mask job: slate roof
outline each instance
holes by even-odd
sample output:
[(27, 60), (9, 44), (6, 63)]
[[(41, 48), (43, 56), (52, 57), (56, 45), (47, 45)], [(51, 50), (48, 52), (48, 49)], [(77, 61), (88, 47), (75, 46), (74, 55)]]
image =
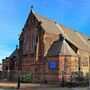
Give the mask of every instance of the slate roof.
[[(43, 23), (41, 24), (44, 30), (49, 33), (55, 35), (59, 35), (60, 32), (58, 28), (55, 24), (55, 22), (47, 18), (40, 15), (36, 13), (34, 13), (34, 14), (38, 20), (39, 21), (41, 21)], [(52, 31), (53, 31), (53, 32), (52, 33)]]
[(52, 45), (48, 51), (47, 55), (45, 56), (49, 57), (54, 56), (63, 55), (76, 56), (76, 54), (73, 50), (68, 44), (65, 40), (57, 40), (59, 41), (55, 41)]
[[(87, 38), (89, 38), (89, 37), (85, 35), (70, 28), (55, 22), (49, 19), (38, 14), (34, 12), (33, 12), (37, 19), (38, 20), (42, 22), (41, 26), (42, 26), (45, 31), (51, 34), (56, 35), (62, 34), (65, 38), (78, 48), (85, 51), (88, 51), (88, 47)], [(90, 46), (89, 48), (90, 51)], [(88, 44), (90, 45), (90, 43)]]

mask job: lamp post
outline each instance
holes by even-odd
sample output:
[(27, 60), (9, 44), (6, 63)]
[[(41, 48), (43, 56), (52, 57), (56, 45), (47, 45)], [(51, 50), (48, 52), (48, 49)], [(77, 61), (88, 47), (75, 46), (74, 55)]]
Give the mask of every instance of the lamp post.
[[(89, 89), (90, 87), (90, 53), (89, 55)], [(88, 54), (89, 52), (89, 43), (88, 43), (90, 40), (90, 39), (89, 37), (87, 41), (88, 47)]]
[(64, 68), (62, 72), (62, 87), (66, 86), (65, 85), (66, 79), (66, 75), (67, 63), (65, 51), (65, 38), (63, 36), (63, 51), (64, 55), (63, 53), (64, 57)]
[(78, 58), (78, 74), (77, 72), (78, 76), (78, 85), (80, 81), (80, 79), (81, 75), (80, 77), (81, 71), (81, 61), (80, 52), (79, 51), (77, 52)]
[[(78, 53), (78, 73), (79, 77), (77, 78), (80, 78), (81, 68), (81, 59), (79, 51)], [(79, 80), (78, 79), (78, 81), (79, 81)]]

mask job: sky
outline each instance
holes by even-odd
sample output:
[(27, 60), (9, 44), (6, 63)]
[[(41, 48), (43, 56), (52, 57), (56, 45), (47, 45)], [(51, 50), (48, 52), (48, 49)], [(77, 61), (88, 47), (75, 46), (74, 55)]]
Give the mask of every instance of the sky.
[(0, 0), (0, 61), (6, 57), (7, 57), (15, 50), (16, 46), (17, 45), (19, 44), (19, 40), (18, 39), (24, 25), (29, 14), (31, 9), (31, 5), (35, 6), (34, 7), (33, 10), (43, 16), (47, 17), (64, 25), (72, 28), (73, 29), (85, 34), (90, 35), (90, 0)]

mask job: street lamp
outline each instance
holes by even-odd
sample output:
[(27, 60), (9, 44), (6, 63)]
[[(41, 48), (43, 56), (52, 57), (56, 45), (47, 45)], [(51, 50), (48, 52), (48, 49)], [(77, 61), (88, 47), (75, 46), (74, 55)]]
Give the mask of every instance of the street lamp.
[(78, 76), (78, 82), (79, 84), (80, 80), (81, 75), (80, 77), (81, 71), (81, 61), (80, 52), (79, 51), (77, 52), (78, 58), (78, 74), (77, 72)]

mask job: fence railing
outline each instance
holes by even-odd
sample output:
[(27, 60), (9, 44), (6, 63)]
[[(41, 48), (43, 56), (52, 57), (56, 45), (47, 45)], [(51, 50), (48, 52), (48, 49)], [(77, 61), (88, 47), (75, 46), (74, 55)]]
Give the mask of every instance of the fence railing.
[(44, 84), (48, 83), (46, 84), (51, 83), (57, 84), (57, 82), (60, 86), (64, 86), (63, 85), (68, 87), (69, 86), (88, 86), (89, 82), (89, 77), (87, 76), (88, 77), (84, 77), (78, 76), (80, 77), (74, 76), (73, 76), (66, 74), (63, 76), (62, 74), (58, 74), (54, 73), (56, 74), (52, 73), (33, 73), (29, 72), (31, 73), (26, 73), (20, 72), (17, 70), (9, 70), (11, 71), (7, 70), (9, 71), (0, 71), (0, 82), (14, 82), (18, 84), (19, 87), (20, 83), (46, 83)]
[(9, 70), (11, 71), (7, 70), (9, 71), (6, 70), (4, 71), (0, 71), (0, 82), (17, 82), (18, 76), (18, 71), (16, 70)]

